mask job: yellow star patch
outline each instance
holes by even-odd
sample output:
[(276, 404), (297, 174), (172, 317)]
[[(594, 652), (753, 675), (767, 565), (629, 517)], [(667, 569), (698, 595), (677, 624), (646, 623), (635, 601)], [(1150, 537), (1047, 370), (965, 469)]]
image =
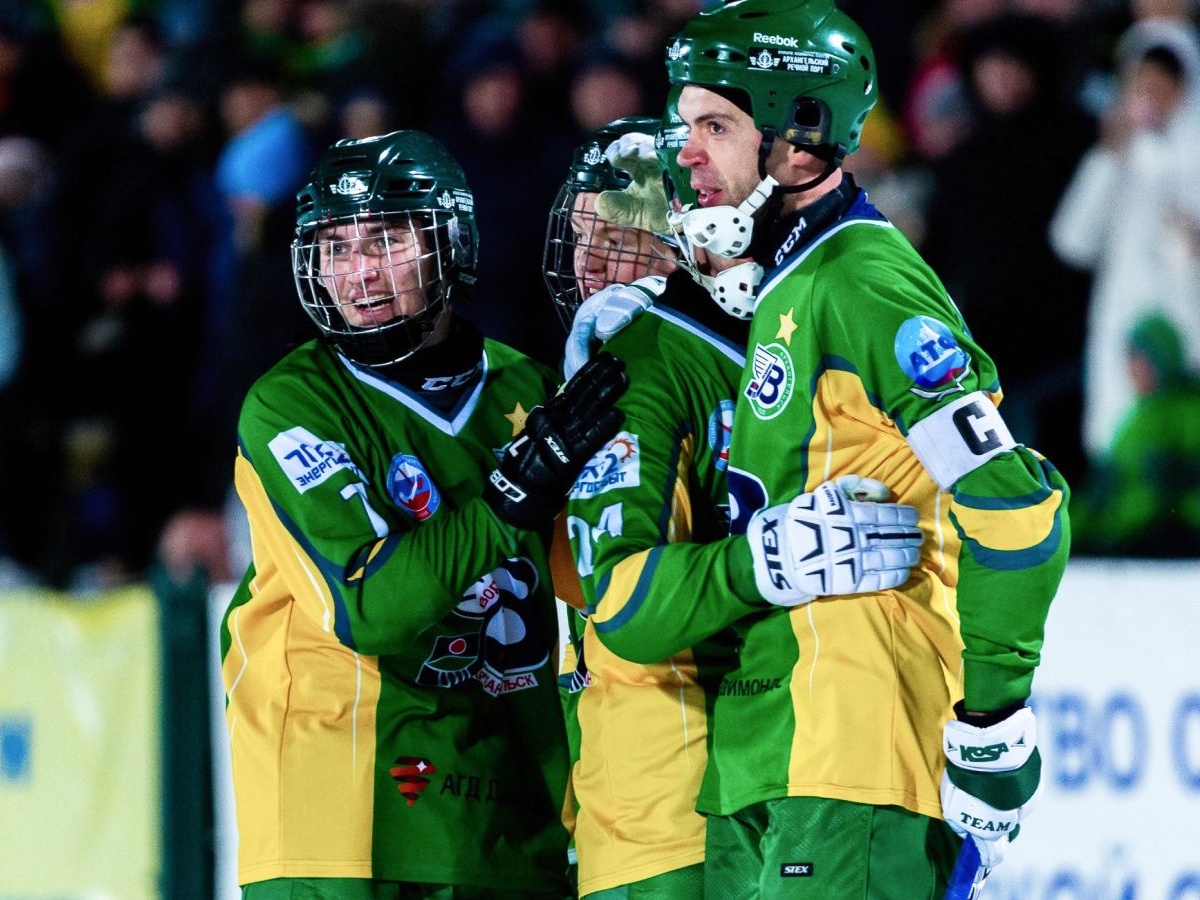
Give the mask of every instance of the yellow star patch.
[(528, 414), (519, 401), (515, 405), (513, 412), (504, 415), (513, 425), (512, 436), (516, 437), (524, 427)]
[(792, 334), (798, 327), (793, 318), (794, 307), (785, 314), (779, 314), (780, 324), (779, 330), (775, 336), (777, 339), (782, 338), (789, 347)]

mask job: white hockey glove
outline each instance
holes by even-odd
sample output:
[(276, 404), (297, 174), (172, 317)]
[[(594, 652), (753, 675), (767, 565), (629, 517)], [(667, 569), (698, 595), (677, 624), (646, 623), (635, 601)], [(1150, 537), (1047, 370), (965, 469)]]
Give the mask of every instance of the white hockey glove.
[[(748, 523), (747, 534), (754, 563), (756, 585), (764, 598), (772, 604), (788, 607), (802, 605), (819, 597), (880, 591), (895, 587), (908, 580), (911, 567), (917, 563), (924, 535), (917, 526), (919, 514), (913, 506), (875, 501), (891, 494), (885, 485), (872, 479), (848, 476), (827, 482), (787, 503), (757, 511)], [(867, 498), (864, 502), (849, 496)]]
[[(1040, 787), (1041, 759), (1036, 743), (1036, 721), (1031, 709), (1023, 706), (1007, 716), (980, 728), (958, 718), (949, 720), (944, 729), (943, 748), (947, 757), (947, 766), (942, 778), (940, 792), (943, 817), (954, 831), (965, 838), (973, 836), (979, 851), (981, 865), (990, 869), (1002, 861), (1008, 845), (1016, 836), (1021, 821), (1033, 806)], [(961, 703), (956, 706), (956, 713), (962, 716)]]
[(622, 136), (605, 150), (605, 155), (614, 168), (628, 172), (633, 181), (623, 190), (606, 190), (599, 193), (596, 200), (596, 211), (599, 217), (614, 224), (663, 234), (669, 230), (667, 215), (668, 203), (662, 176), (662, 168), (655, 151), (653, 135), (630, 133)]
[(580, 305), (575, 314), (565, 347), (564, 376), (569, 379), (589, 359), (594, 341), (606, 342), (652, 305), (655, 298), (662, 294), (666, 284), (665, 276), (646, 276), (627, 285), (613, 284), (592, 295)]

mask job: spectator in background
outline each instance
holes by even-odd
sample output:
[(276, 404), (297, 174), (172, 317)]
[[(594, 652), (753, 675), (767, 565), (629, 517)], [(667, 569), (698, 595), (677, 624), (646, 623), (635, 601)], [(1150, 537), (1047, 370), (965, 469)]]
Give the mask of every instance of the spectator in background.
[(219, 112), (226, 137), (215, 162), (215, 192), (221, 202), (222, 227), (213, 250), (211, 284), (203, 342), (202, 377), (194, 392), (193, 493), (164, 527), (159, 540), (160, 559), (176, 584), (193, 577), (194, 566), (200, 565), (212, 581), (228, 577), (249, 550), (243, 512), (234, 495), (229, 474), (228, 443), (235, 433), (240, 402), (249, 386), (287, 351), (312, 336), (311, 324), (294, 303), (289, 258), (277, 249), (288, 242), (294, 223), (293, 199), (316, 155), (311, 136), (292, 112), (282, 70), (277, 62), (261, 59), (241, 60), (219, 92)]
[(580, 54), (569, 80), (569, 103), (573, 128), (581, 135), (589, 135), (609, 122), (635, 114), (646, 107), (645, 93), (636, 75), (636, 70), (631, 61), (605, 47), (597, 45)]
[(73, 138), (78, 123), (87, 113), (95, 99), (95, 91), (84, 70), (66, 51), (44, 9), (28, 1), (0, 3), (0, 134), (19, 134), (60, 147)]
[(665, 105), (667, 90), (661, 76), (663, 48), (684, 23), (706, 4), (701, 0), (631, 0), (624, 9), (608, 0), (598, 0), (597, 4), (604, 7), (607, 15), (596, 35), (609, 47), (629, 61), (630, 71), (641, 84), (646, 109), (658, 109)]
[(1072, 483), (1084, 473), (1081, 439), (1081, 356), (1090, 278), (1062, 263), (1051, 249), (1047, 232), (1057, 201), (1096, 134), (1092, 120), (1076, 105), (1062, 66), (1063, 33), (1057, 24), (1039, 16), (1012, 13), (989, 19), (961, 32), (959, 64), (973, 125), (960, 143), (932, 165), (933, 183), (921, 253), (942, 278), (946, 288), (1004, 376), (1004, 417), (1016, 438), (1046, 454)]
[(1094, 284), (1089, 303), (1084, 361), (1084, 445), (1089, 459), (1097, 459), (1110, 445), (1114, 431), (1133, 400), (1133, 390), (1123, 372), (1124, 340), (1134, 322), (1147, 312), (1162, 311), (1179, 330), (1185, 357), (1193, 367), (1200, 362), (1200, 152), (1200, 38), (1190, 21), (1154, 18), (1137, 21), (1122, 37), (1118, 50), (1121, 84), (1118, 97), (1102, 121), (1100, 141), (1083, 157), (1052, 218), (1049, 233), (1053, 248), (1067, 264), (1093, 272)]
[[(64, 353), (71, 354), (69, 339), (64, 347), (63, 333), (71, 331), (71, 296), (63, 290), (64, 249), (57, 200), (58, 181), (53, 155), (45, 144), (26, 136), (13, 134), (0, 138), (0, 252), (4, 257), (20, 333), (19, 343), (6, 364), (15, 367), (0, 394), (0, 417), (5, 437), (0, 443), (0, 519), (0, 543), (18, 566), (32, 573), (36, 580), (44, 580), (45, 551), (55, 512), (54, 496), (63, 480), (62, 444), (58, 438), (65, 414), (62, 392), (56, 389), (62, 378)], [(36, 460), (40, 474), (37, 479), (19, 476), (31, 460)]]
[(111, 49), (118, 39), (118, 33), (129, 16), (135, 12), (136, 3), (131, 0), (89, 0), (85, 2), (70, 0), (43, 0), (43, 5), (52, 10), (61, 43), (68, 53), (89, 75), (97, 86), (103, 86), (108, 77)]
[[(91, 172), (91, 208), (79, 220), (82, 281), (77, 303), (86, 304), (76, 335), (74, 368), (77, 383), (69, 398), (70, 417), (66, 432), (68, 479), (52, 544), (50, 569), (78, 587), (96, 587), (141, 577), (152, 562), (158, 533), (174, 510), (188, 503), (200, 479), (196, 451), (206, 436), (192, 404), (201, 373), (202, 341), (210, 291), (209, 272), (222, 221), (212, 182), (214, 128), (203, 101), (181, 84), (153, 89), (132, 119), (131, 130), (105, 167)], [(186, 479), (177, 477), (176, 461), (163, 448), (187, 447), (193, 464)], [(160, 485), (153, 491), (144, 488), (150, 482)]]
[(959, 60), (959, 46), (963, 33), (973, 25), (1001, 14), (1007, 9), (1007, 0), (941, 0), (919, 20), (914, 30), (914, 66), (900, 108), (901, 119), (915, 158), (927, 162), (937, 161), (951, 151), (968, 134), (971, 112), (966, 97), (965, 83)]
[(399, 118), (395, 106), (387, 95), (379, 90), (368, 86), (364, 86), (352, 91), (342, 98), (335, 111), (335, 126), (341, 135), (348, 138), (364, 138), (381, 134), (394, 130)]
[(933, 187), (932, 176), (928, 166), (915, 162), (900, 123), (881, 99), (864, 124), (859, 148), (846, 159), (846, 169), (867, 192), (871, 201), (916, 247), (924, 240), (929, 197)]
[(536, 108), (551, 114), (563, 115), (569, 104), (568, 89), (577, 56), (584, 47), (587, 36), (593, 32), (594, 23), (585, 6), (573, 0), (528, 0), (522, 13), (515, 18), (514, 35), (525, 75), (529, 102)]
[(219, 112), (227, 138), (216, 159), (216, 185), (232, 216), (234, 245), (241, 250), (248, 250), (257, 245), (263, 220), (272, 205), (289, 201), (314, 158), (311, 138), (287, 102), (287, 86), (278, 64), (249, 57), (239, 63), (222, 86), (219, 101)]
[(1140, 318), (1126, 337), (1126, 376), (1136, 398), (1114, 433), (1110, 444), (1099, 458), (1082, 491), (1072, 498), (1071, 511), (1077, 549), (1084, 554), (1161, 557), (1200, 556), (1200, 378), (1187, 365), (1179, 332), (1165, 315), (1153, 312)]
[(549, 110), (532, 103), (524, 61), (509, 22), (495, 18), (481, 21), (463, 41), (444, 72), (439, 94), (444, 99), (430, 129), (470, 175), (478, 207), (476, 213), (483, 238), (479, 260), (479, 285), (459, 310), (485, 333), (549, 365), (556, 365), (561, 354), (561, 336), (557, 331), (557, 318), (544, 291), (539, 263), (545, 232), (544, 210), (550, 207), (559, 187), (558, 170), (572, 151), (571, 132), (562, 122), (563, 108)]

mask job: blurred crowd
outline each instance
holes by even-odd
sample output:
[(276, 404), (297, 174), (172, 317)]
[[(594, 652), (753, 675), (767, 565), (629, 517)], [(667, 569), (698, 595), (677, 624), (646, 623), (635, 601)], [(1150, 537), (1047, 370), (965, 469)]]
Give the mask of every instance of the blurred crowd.
[[(575, 145), (601, 125), (624, 115), (658, 115), (665, 97), (664, 46), (683, 21), (708, 3), (697, 0), (3, 0), (0, 11), (0, 586), (33, 582), (82, 592), (142, 579), (161, 560), (203, 564), (212, 579), (238, 578), (245, 559), (229, 498), (237, 412), (248, 385), (287, 349), (315, 335), (296, 301), (289, 255), (295, 196), (318, 150), (334, 140), (418, 127), (438, 137), (462, 164), (476, 194), (482, 286), (462, 311), (487, 333), (555, 366), (565, 337), (540, 273), (547, 215)], [(1003, 376), (1005, 418), (1016, 437), (1049, 456), (1075, 487), (1077, 552), (1200, 556), (1200, 205), (1200, 42), (1193, 0), (841, 0), (876, 45), (882, 97), (847, 168), (933, 265)]]

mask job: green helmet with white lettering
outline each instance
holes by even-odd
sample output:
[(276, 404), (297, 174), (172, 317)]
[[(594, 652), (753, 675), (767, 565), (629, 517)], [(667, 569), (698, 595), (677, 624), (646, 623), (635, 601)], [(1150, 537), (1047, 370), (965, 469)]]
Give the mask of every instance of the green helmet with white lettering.
[(840, 159), (858, 148), (864, 123), (878, 98), (874, 51), (866, 35), (854, 21), (836, 8), (832, 0), (733, 0), (695, 14), (667, 46), (666, 64), (671, 87), (665, 128), (672, 127), (672, 114), (683, 86), (690, 84), (717, 90), (746, 108), (760, 131), (806, 149), (824, 148), (833, 158)]
[(325, 150), (297, 197), (296, 235), (292, 245), (293, 271), (302, 306), (324, 335), (349, 359), (367, 366), (387, 366), (408, 357), (428, 341), (441, 314), (452, 298), (474, 283), (478, 243), (473, 196), (460, 166), (443, 146), (424, 131), (404, 130), (359, 140), (340, 140)]

